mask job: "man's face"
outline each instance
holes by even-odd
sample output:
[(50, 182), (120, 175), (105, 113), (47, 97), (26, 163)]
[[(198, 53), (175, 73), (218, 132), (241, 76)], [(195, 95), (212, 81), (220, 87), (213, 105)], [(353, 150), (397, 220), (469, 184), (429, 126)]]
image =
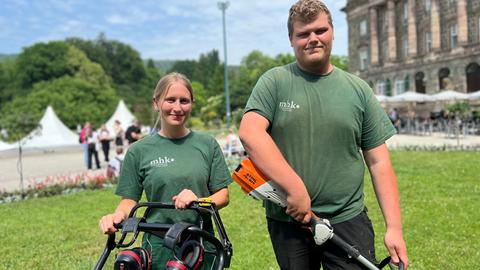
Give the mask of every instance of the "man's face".
[(304, 23), (300, 21), (295, 21), (293, 25), (293, 30), (290, 38), (291, 46), (293, 47), (295, 56), (300, 67), (307, 71), (315, 73), (321, 72), (323, 73), (328, 71), (329, 65), (329, 59), (332, 47), (333, 35), (333, 29), (328, 20), (328, 16), (322, 11), (315, 20), (309, 23)]

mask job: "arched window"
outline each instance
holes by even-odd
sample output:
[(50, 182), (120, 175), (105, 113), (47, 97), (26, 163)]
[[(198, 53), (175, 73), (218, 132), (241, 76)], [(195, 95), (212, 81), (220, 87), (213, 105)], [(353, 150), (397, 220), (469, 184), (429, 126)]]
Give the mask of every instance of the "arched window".
[[(443, 68), (441, 69), (440, 69), (438, 74), (439, 82), (439, 86), (440, 90), (447, 90), (446, 88), (448, 87), (450, 83), (449, 79), (450, 71), (448, 68)], [(452, 90), (454, 89), (450, 89), (448, 90)]]
[(415, 75), (415, 91), (419, 93), (426, 93), (425, 80), (425, 74), (422, 72), (417, 72)]
[(476, 63), (474, 62), (469, 64), (466, 68), (467, 89), (467, 92), (473, 92), (479, 90), (480, 90), (480, 66)]

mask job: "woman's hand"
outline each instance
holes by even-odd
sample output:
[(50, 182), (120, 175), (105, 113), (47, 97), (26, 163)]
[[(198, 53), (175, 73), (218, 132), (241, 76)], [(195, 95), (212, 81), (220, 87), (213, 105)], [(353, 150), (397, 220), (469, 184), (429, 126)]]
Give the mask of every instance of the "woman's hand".
[(191, 190), (187, 189), (183, 189), (180, 193), (172, 197), (173, 202), (174, 202), (176, 210), (177, 209), (184, 209), (188, 207), (193, 201), (198, 201), (198, 198)]
[(114, 227), (114, 224), (118, 224), (122, 222), (123, 221), (125, 217), (124, 213), (120, 211), (116, 211), (115, 213), (106, 215), (101, 218), (99, 224), (100, 229), (102, 233), (106, 234), (110, 234), (114, 233), (118, 231), (119, 230)]

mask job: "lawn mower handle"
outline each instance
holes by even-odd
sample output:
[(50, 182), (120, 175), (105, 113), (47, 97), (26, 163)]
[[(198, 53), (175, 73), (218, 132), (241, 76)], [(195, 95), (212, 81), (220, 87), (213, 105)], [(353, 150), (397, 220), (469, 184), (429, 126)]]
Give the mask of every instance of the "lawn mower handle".
[[(94, 270), (101, 270), (112, 250), (121, 247), (127, 247), (134, 243), (140, 231), (149, 233), (160, 232), (166, 232), (174, 225), (172, 224), (147, 223), (145, 218), (152, 208), (176, 209), (174, 205), (155, 202), (138, 203), (130, 212), (128, 218), (119, 224), (114, 224), (115, 228), (122, 230), (122, 235), (118, 242), (115, 242), (115, 233), (109, 234), (104, 250), (95, 267)], [(220, 240), (210, 233), (197, 226), (192, 226), (185, 229), (190, 233), (198, 236), (214, 245), (216, 254), (218, 260), (215, 260), (214, 269), (221, 270), (230, 266), (231, 257), (233, 253), (232, 246), (227, 236), (214, 202), (192, 202), (186, 209), (196, 210), (198, 213), (205, 212), (210, 213), (214, 221)], [(136, 218), (136, 211), (143, 206), (147, 208), (142, 218)], [(133, 232), (134, 236), (130, 242), (125, 245), (123, 242), (128, 232)]]

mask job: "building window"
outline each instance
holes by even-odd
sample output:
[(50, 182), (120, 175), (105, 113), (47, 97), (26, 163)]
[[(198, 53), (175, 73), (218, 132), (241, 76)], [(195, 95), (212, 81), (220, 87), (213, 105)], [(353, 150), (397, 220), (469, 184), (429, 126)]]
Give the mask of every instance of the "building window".
[(426, 12), (430, 12), (431, 8), (431, 0), (425, 0), (425, 10)]
[(456, 0), (448, 0), (448, 3), (450, 7), (454, 7), (456, 4)]
[(449, 68), (441, 68), (439, 71), (438, 75), (439, 83), (439, 89), (442, 90), (452, 90), (447, 88), (451, 87), (450, 86), (451, 82), (449, 78), (450, 72)]
[(377, 92), (377, 94), (382, 95), (387, 95), (386, 90), (386, 86), (385, 82), (381, 81), (382, 82), (378, 82), (376, 86)]
[(404, 80), (397, 80), (396, 79), (395, 84), (396, 95), (404, 93), (406, 91), (405, 88), (405, 84)]
[(453, 48), (457, 47), (458, 39), (458, 25), (456, 24), (450, 26), (450, 47)]
[(404, 38), (403, 41), (403, 49), (405, 58), (409, 57), (408, 56), (409, 48), (408, 40), (408, 36), (407, 38)]
[(367, 69), (368, 67), (368, 56), (367, 51), (363, 50), (359, 52), (360, 68), (361, 71), (363, 71)]
[(366, 20), (362, 20), (360, 23), (360, 31), (359, 31), (361, 36), (363, 36), (367, 35), (367, 22)]
[(427, 53), (431, 52), (432, 48), (432, 43), (431, 36), (430, 32), (425, 32), (425, 52)]

